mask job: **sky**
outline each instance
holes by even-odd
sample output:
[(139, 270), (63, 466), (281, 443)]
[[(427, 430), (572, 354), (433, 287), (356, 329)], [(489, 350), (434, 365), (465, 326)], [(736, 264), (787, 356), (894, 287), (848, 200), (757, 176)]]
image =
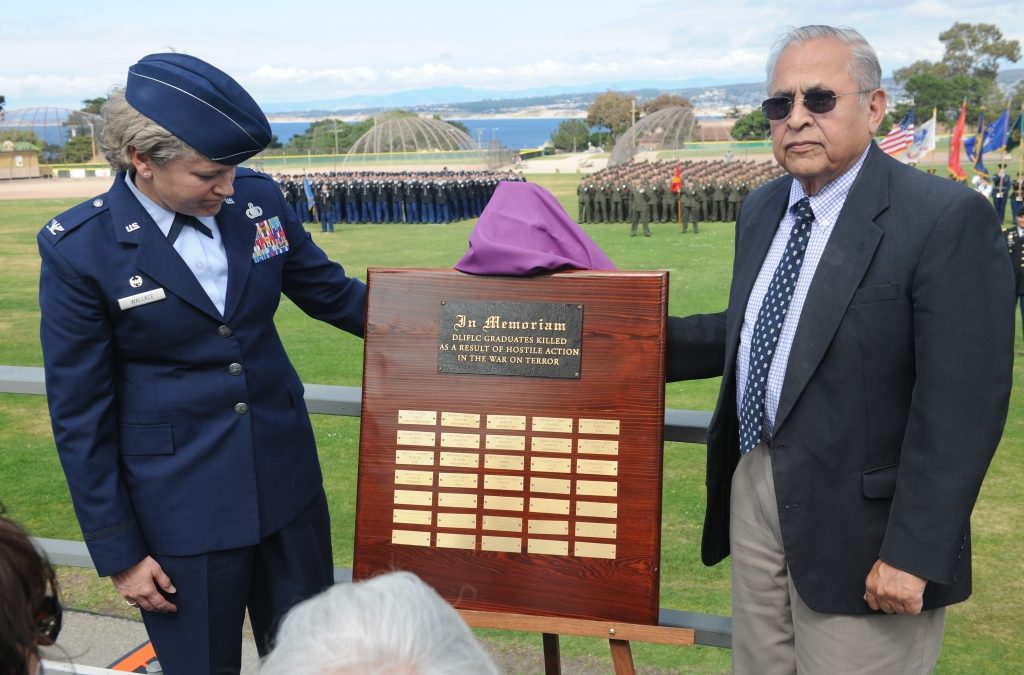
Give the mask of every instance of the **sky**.
[[(47, 0), (36, 5), (25, 3), (0, 18), (0, 95), (5, 95), (7, 109), (40, 106), (79, 108), (82, 100), (106, 95), (111, 86), (123, 85), (128, 67), (147, 53), (174, 51), (196, 55), (234, 76), (265, 109), (286, 110), (293, 103), (451, 86), (507, 91), (609, 82), (712, 78), (723, 83), (762, 82), (764, 59), (774, 39), (787, 28), (816, 22), (857, 28), (877, 50), (884, 76), (919, 59), (941, 60), (943, 49), (937, 35), (958, 21), (995, 23), (1007, 38), (1024, 42), (1024, 26), (1014, 14), (1016, 3), (991, 0), (922, 0), (902, 3), (889, 0), (684, 1), (520, 0), (509, 2), (393, 0), (382, 2), (218, 0), (158, 2), (94, 2)], [(1001, 67), (1024, 67), (1024, 59)]]

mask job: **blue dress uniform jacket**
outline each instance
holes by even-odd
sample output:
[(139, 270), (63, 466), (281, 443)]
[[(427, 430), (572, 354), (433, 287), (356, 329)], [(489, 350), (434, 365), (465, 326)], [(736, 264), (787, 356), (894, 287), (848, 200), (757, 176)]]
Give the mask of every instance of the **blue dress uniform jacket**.
[(282, 292), (307, 314), (359, 336), (363, 334), (366, 289), (314, 245), (270, 177), (239, 167), (233, 194), (216, 217), (229, 265), (224, 315), (220, 314), (179, 255), (118, 175), (110, 191), (57, 217), (39, 232), (41, 327), (48, 399), (55, 439), (84, 538), (100, 575), (112, 575), (132, 566), (148, 554), (189, 555), (250, 545), (287, 524), (320, 492), (322, 479), (302, 386), (275, 328), (274, 317)]

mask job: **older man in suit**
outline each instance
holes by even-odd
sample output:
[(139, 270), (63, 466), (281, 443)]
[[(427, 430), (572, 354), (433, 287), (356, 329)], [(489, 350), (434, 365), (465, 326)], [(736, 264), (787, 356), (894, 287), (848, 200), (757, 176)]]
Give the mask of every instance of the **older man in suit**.
[(771, 127), (775, 157), (788, 173), (751, 193), (738, 216), (733, 282), (725, 313), (670, 319), (668, 380), (724, 375), (708, 437), (707, 506), (702, 552), (706, 565), (733, 556), (733, 663), (737, 673), (928, 673), (937, 661), (944, 627), (944, 607), (966, 599), (971, 591), (969, 517), (1004, 425), (1011, 381), (1013, 326), (1012, 279), (995, 213), (984, 197), (891, 160), (871, 142), (887, 106), (876, 55), (859, 32), (823, 26), (805, 26), (778, 39), (767, 64), (770, 97), (762, 105)]
[(182, 54), (154, 54), (130, 67), (126, 88), (113, 91), (104, 109), (103, 151), (118, 173), (109, 191), (52, 219), (39, 233), (41, 332), (49, 407), (56, 443), (82, 531), (99, 575), (110, 576), (119, 595), (139, 609), (165, 673), (172, 675), (239, 672), (242, 622), (248, 609), (258, 649), (265, 654), (279, 619), (294, 604), (334, 583), (330, 525), (315, 443), (299, 380), (274, 325), (282, 293), (309, 315), (362, 337), (366, 286), (349, 277), (312, 242), (271, 177), (235, 166), (263, 149), (271, 137), (269, 123), (252, 98), (232, 78), (199, 59)]

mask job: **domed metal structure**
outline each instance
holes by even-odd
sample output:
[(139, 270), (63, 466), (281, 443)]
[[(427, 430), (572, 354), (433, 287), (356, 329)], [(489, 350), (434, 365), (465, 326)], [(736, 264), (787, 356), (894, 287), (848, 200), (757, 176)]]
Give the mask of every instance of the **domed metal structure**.
[(425, 152), (440, 153), (474, 151), (479, 149), (475, 141), (467, 134), (457, 127), (442, 120), (422, 117), (414, 114), (400, 111), (394, 111), (376, 117), (374, 126), (357, 141), (349, 151), (350, 155), (361, 154)]
[(697, 121), (692, 107), (684, 106), (673, 106), (648, 114), (627, 130), (614, 146), (608, 163), (609, 167), (628, 163), (641, 153), (669, 151), (682, 149), (687, 141), (691, 139)]
[(70, 137), (81, 135), (97, 136), (102, 126), (102, 120), (100, 116), (77, 110), (55, 107), (29, 107), (6, 110), (0, 116), (0, 131), (31, 132), (44, 145), (64, 145)]

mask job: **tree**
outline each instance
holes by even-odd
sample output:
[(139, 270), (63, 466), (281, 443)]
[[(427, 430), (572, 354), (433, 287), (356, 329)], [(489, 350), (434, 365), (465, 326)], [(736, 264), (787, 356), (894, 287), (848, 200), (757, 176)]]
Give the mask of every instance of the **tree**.
[(448, 124), (462, 131), (468, 135), (466, 136), (471, 136), (469, 128), (464, 124), (458, 121), (454, 120), (443, 120), (440, 114), (434, 114), (433, 119), (441, 121), (444, 121)]
[(580, 119), (568, 119), (561, 122), (551, 137), (551, 142), (558, 150), (567, 151), (574, 151), (586, 149), (590, 139), (590, 129), (585, 121)]
[(272, 134), (271, 139), (267, 145), (267, 149), (279, 149), (283, 147), (283, 146), (276, 134)]
[(956, 22), (952, 27), (939, 35), (939, 40), (945, 45), (945, 51), (942, 61), (953, 75), (964, 75), (986, 79), (995, 79), (998, 69), (998, 62), (1003, 59), (1012, 62), (1018, 61), (1021, 57), (1020, 44), (1017, 40), (1005, 40), (1000, 30), (995, 25), (982, 23), (976, 24)]
[(612, 144), (616, 137), (627, 130), (633, 124), (633, 98), (614, 91), (609, 91), (596, 96), (587, 113), (586, 122), (590, 127), (606, 127), (610, 129)]
[(760, 109), (754, 109), (737, 120), (730, 131), (731, 136), (737, 140), (764, 140), (768, 138), (770, 134), (770, 124), (768, 120)]
[(107, 97), (98, 97), (90, 99), (86, 99), (82, 101), (83, 107), (81, 108), (82, 112), (91, 113), (89, 114), (99, 115), (103, 106), (107, 100)]
[(91, 161), (93, 157), (93, 146), (92, 137), (85, 135), (77, 135), (68, 139), (61, 150), (60, 157), (61, 161), (67, 163), (85, 163)]
[(310, 125), (305, 132), (291, 137), (286, 146), (290, 152), (328, 152), (333, 153), (335, 149), (335, 134), (337, 134), (337, 147), (339, 152), (346, 152), (365, 133), (373, 127), (374, 121), (371, 117), (361, 122), (350, 124), (332, 119), (317, 120)]
[(643, 114), (649, 114), (670, 107), (693, 107), (692, 103), (686, 98), (681, 96), (665, 93), (663, 93), (645, 103), (642, 108)]

